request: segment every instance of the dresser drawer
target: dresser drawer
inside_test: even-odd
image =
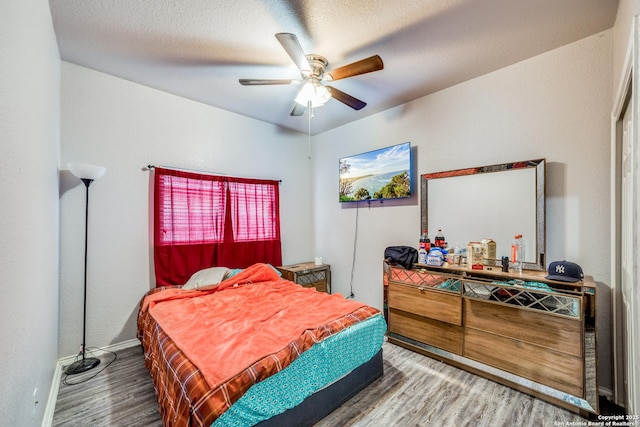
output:
[[[463,331],[464,339],[464,347],[463,356],[531,380],[577,396],[584,397],[584,373],[583,359],[554,351],[546,348],[521,341],[467,328]]]
[[[406,285],[393,282],[390,282],[388,289],[388,306],[406,312],[414,313],[420,316],[459,326],[462,326],[462,318],[461,297],[457,294],[448,294],[444,292],[435,291],[414,285]]]
[[[306,284],[302,284],[302,286],[312,288],[310,287],[314,287],[317,291],[322,292],[328,292],[327,286],[327,282],[325,281],[321,281],[317,282],[313,282]]]
[[[461,276],[441,272],[421,270],[409,270],[392,266],[389,269],[388,280],[397,283],[409,285],[413,285],[424,288],[436,289],[440,291],[447,292],[460,295],[462,285]]]
[[[459,355],[462,355],[462,328],[459,326],[427,318],[392,308],[390,308],[388,313],[389,319],[389,331],[435,347],[437,347]]]
[[[578,319],[574,319],[522,309],[497,303],[485,302],[465,298],[463,302],[464,312],[464,326],[509,338],[515,339],[551,349],[574,356],[581,357],[583,353],[582,342],[582,324]]]

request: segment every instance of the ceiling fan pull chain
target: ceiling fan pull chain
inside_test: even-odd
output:
[[[308,109],[309,113],[308,118],[308,159],[311,159],[311,119],[313,115],[313,111],[312,102],[311,100],[308,100]]]

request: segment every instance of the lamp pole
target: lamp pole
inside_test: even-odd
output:
[[[86,316],[87,294],[87,274],[88,244],[89,188],[92,182],[104,174],[104,168],[88,165],[74,165],[70,164],[70,169],[73,174],[82,180],[86,188],[85,207],[85,231],[84,254],[84,271],[83,294],[83,329],[81,359],[77,360],[66,368],[65,373],[68,375],[78,374],[92,369],[100,363],[100,359],[93,357],[86,357]],[[86,177],[87,175],[92,177]]]

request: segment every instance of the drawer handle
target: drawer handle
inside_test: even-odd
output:
[[[424,292],[426,289],[427,288],[422,287],[418,287],[418,289],[420,292]]]

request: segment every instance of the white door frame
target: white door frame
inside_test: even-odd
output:
[[[638,247],[638,227],[640,215],[638,190],[640,190],[639,155],[639,113],[640,61],[640,19],[636,16],[633,20],[632,28],[625,57],[620,84],[616,91],[611,119],[611,248],[612,326],[613,360],[612,373],[614,402],[626,408],[628,413],[638,413],[640,409],[640,396],[638,380],[629,376],[625,369],[625,309],[623,302],[621,275],[621,256],[622,252],[621,219],[622,194],[621,189],[621,152],[623,128],[622,122],[626,109],[631,108],[631,142],[634,146],[633,157],[632,199],[633,211],[631,223],[632,232],[630,243],[634,249],[633,258],[632,281],[634,285],[633,300],[630,302],[633,316],[626,320],[632,322],[630,331],[640,332],[640,289],[638,285],[640,258]],[[640,340],[636,339],[629,357],[636,373],[640,371]]]

